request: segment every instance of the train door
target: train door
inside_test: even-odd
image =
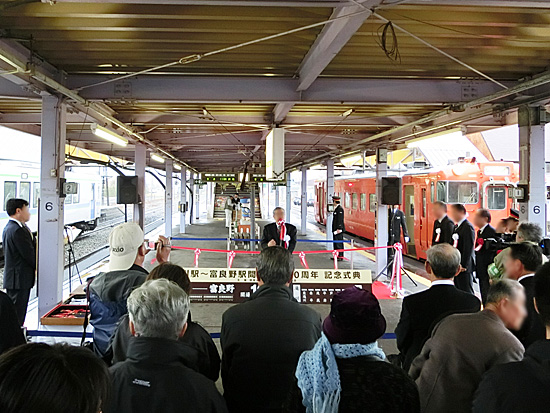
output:
[[[428,249],[428,229],[427,206],[427,187],[421,187],[421,210],[419,215],[420,217],[420,240],[419,244],[422,250],[424,251]]]
[[[407,253],[411,255],[416,255],[415,242],[415,233],[416,231],[414,215],[415,213],[415,206],[414,185],[404,185],[404,211],[406,219],[406,223],[409,235],[410,240],[407,246]]]

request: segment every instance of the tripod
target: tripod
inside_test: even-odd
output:
[[[69,235],[69,227],[65,225],[65,232],[67,239],[68,262],[68,268],[69,288],[69,292],[72,292],[72,275],[71,268],[74,263],[74,265],[76,270],[79,277],[80,282],[82,285],[82,279],[80,278],[80,274],[75,255],[73,247],[73,244]],[[72,264],[71,262],[72,259]]]
[[[387,278],[388,274],[388,270],[389,268],[393,268],[394,259],[396,254],[392,254],[392,255],[384,269],[373,279],[373,281],[377,281],[381,276],[383,274],[387,275],[386,276]],[[402,266],[401,265],[400,269],[409,279],[413,284],[416,288],[418,285],[412,278],[409,272]]]

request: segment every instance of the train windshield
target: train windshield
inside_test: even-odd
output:
[[[504,210],[507,205],[506,188],[502,186],[489,186],[487,189],[487,203],[488,209],[493,210]]]
[[[437,184],[437,200],[443,202],[448,203],[477,204],[479,197],[479,191],[477,182],[446,181],[439,181]]]

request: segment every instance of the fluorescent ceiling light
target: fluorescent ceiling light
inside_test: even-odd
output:
[[[92,133],[99,137],[119,146],[127,146],[128,140],[116,133],[110,130],[95,123],[92,123],[90,126]]]
[[[153,153],[152,155],[151,153],[151,160],[161,163],[164,163],[165,159],[161,156],[157,154]]]
[[[341,114],[340,116],[345,117],[347,117],[351,115],[354,111],[354,109],[350,109],[346,111]]]
[[[174,166],[173,164],[174,169],[180,171],[182,168],[180,164],[175,163]]]

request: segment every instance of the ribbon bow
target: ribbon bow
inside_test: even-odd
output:
[[[476,246],[474,250],[476,251],[476,252],[481,250],[484,244],[484,239],[480,237],[476,241]]]
[[[230,251],[228,254],[228,268],[231,268],[233,263],[233,261],[236,255],[236,252],[234,251]]]
[[[435,241],[436,243],[439,242],[441,233],[441,228],[436,228],[435,232],[436,232],[437,235],[436,236]]]
[[[334,269],[337,270],[338,268],[338,263],[337,265],[338,260],[338,256],[339,252],[337,250],[333,250],[332,252],[334,263]]]
[[[279,227],[280,238],[281,244],[284,248],[288,248],[288,241],[290,238],[286,233],[286,228],[285,221],[280,219],[277,223]]]
[[[196,249],[195,249],[194,266],[196,268],[198,267],[198,263],[200,254],[201,254],[201,250],[198,248]]]
[[[457,248],[458,244],[459,235],[456,233],[455,232],[452,236],[453,242],[453,247],[456,248]]]
[[[299,255],[300,261],[302,265],[305,269],[309,269],[308,263],[307,263],[305,251],[304,253],[303,251],[299,253]]]

